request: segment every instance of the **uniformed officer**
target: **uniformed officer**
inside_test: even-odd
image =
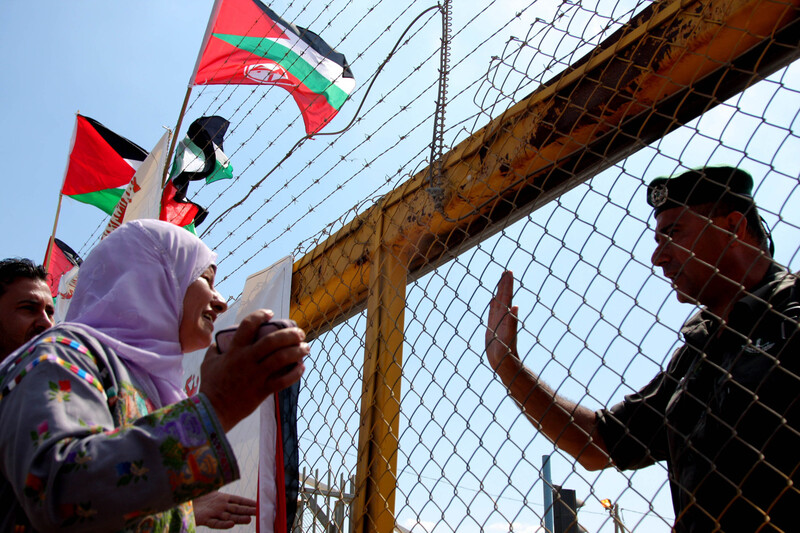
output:
[[[593,470],[614,466],[622,470],[642,468],[661,460],[667,463],[676,519],[675,531],[788,531],[797,529],[796,510],[800,508],[800,401],[800,331],[800,282],[772,260],[772,244],[752,198],[753,178],[741,169],[725,166],[694,169],[673,178],[657,178],[649,185],[647,201],[654,208],[657,246],[651,261],[670,280],[679,301],[704,306],[681,329],[686,344],[676,350],[666,368],[637,393],[625,397],[619,404],[595,412],[559,396],[519,360],[516,344],[518,307],[512,305],[513,275],[505,271],[490,305],[486,342],[487,359],[531,421],[560,448],[574,456],[583,467]]]

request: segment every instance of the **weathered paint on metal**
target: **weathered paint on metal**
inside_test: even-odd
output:
[[[366,302],[372,258],[369,244],[377,216],[386,216],[386,245],[405,264],[410,280],[447,261],[449,255],[494,232],[501,224],[523,216],[647,144],[659,138],[799,57],[798,0],[725,0],[694,2],[676,0],[652,5],[581,60],[498,117],[447,153],[444,164],[445,203],[438,207],[426,190],[428,169],[419,172],[295,263],[292,284],[292,316],[312,337],[362,310]]]

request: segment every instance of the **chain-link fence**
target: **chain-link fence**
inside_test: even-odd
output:
[[[434,39],[413,23],[393,61],[403,62],[405,75],[380,88],[348,134],[301,151],[302,164],[288,165],[281,180],[267,181],[245,217],[231,214],[204,237],[219,252],[223,286],[234,284],[250,267],[297,244],[292,285],[292,317],[314,338],[298,410],[302,479],[296,531],[640,531],[669,531],[675,522],[701,515],[702,531],[735,516],[739,499],[760,516],[783,513],[786,502],[794,502],[793,466],[770,460],[786,455],[797,431],[791,426],[794,392],[779,412],[763,389],[736,399],[738,412],[777,418],[757,446],[734,421],[717,416],[727,394],[689,395],[701,404],[670,418],[663,412],[652,443],[623,424],[616,434],[633,438],[656,464],[640,469],[587,469],[543,434],[514,400],[484,354],[490,301],[503,271],[514,272],[513,302],[519,309],[518,353],[522,362],[557,394],[595,412],[634,394],[670,365],[671,353],[684,344],[683,323],[698,310],[685,291],[680,298],[659,267],[654,220],[645,190],[652,179],[711,164],[745,168],[754,178],[753,196],[775,242],[774,262],[796,272],[800,267],[800,193],[798,189],[800,85],[797,2],[792,0],[702,0],[652,2],[491,2],[474,13],[457,4],[449,18],[435,9],[422,18],[423,28],[444,28]],[[364,54],[387,48],[416,13],[412,6],[374,4],[385,19],[379,25],[363,4],[350,2],[327,20],[321,15],[297,22],[309,27],[344,28],[340,51],[351,33],[378,27]],[[709,451],[696,426],[708,418],[723,442],[720,449],[759,463],[734,480],[723,469],[732,459]],[[772,358],[767,338],[743,336],[739,343],[773,362],[791,391],[799,390],[785,362],[791,352]],[[720,509],[703,508],[703,497],[717,471],[732,495]],[[699,362],[682,375],[731,384],[732,367],[714,363],[708,376]],[[606,431],[588,435],[605,444],[616,464],[628,457]],[[190,107],[224,111],[232,97],[225,92],[208,103],[200,95]],[[776,507],[752,500],[753,486],[769,485]],[[247,97],[235,132],[245,127],[259,104]],[[275,151],[288,146],[278,131],[265,145]],[[257,151],[241,174],[254,173],[265,150]],[[783,324],[783,339],[792,341],[792,312],[777,309],[791,319]],[[687,452],[705,467],[676,468]],[[260,120],[242,145],[252,146],[264,122]],[[702,365],[713,349],[699,348]],[[625,466],[642,466],[650,460],[638,458]],[[686,471],[703,478],[686,482]],[[350,4],[364,8],[353,17]],[[684,246],[689,255],[705,251]]]
[[[544,59],[541,44],[555,38],[581,40],[571,25],[533,23],[526,39],[510,41],[490,72],[484,110],[503,105],[510,107],[445,154],[439,175],[424,170],[359,213],[343,217],[343,227],[295,264],[293,315],[316,336],[300,402],[301,454],[304,467],[335,481],[336,498],[311,489],[297,528],[311,532],[316,514],[325,531],[351,530],[368,531],[528,531],[561,527],[552,518],[553,485],[574,490],[581,505],[576,517],[586,531],[668,531],[675,520],[666,462],[638,470],[589,472],[545,438],[516,406],[486,360],[484,350],[488,303],[503,270],[513,270],[520,325],[518,342],[521,360],[558,393],[593,410],[612,405],[642,387],[667,365],[673,350],[682,344],[680,326],[697,309],[679,305],[669,282],[653,267],[654,223],[644,190],[652,178],[706,165],[728,164],[749,170],[756,180],[754,195],[776,243],[776,262],[797,270],[800,233],[797,160],[800,71],[790,64],[797,53],[797,5],[785,3],[685,2],[652,4],[581,59]],[[522,100],[518,88],[537,81],[530,71],[537,60],[565,66],[564,71]],[[427,189],[443,185],[446,199],[440,203]],[[586,4],[561,4],[580,13]],[[353,477],[354,489],[342,484]]]

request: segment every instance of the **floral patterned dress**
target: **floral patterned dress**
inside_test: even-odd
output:
[[[100,342],[64,325],[50,330],[4,364],[0,376],[0,532],[69,531],[183,532],[195,530],[191,500],[239,478],[238,463],[209,402],[202,394],[159,409],[147,395],[148,385],[139,380],[111,350]]]

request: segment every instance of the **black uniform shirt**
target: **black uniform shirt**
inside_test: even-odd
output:
[[[598,427],[615,465],[622,470],[645,467],[657,461],[667,461],[676,519],[675,530],[697,532],[800,531],[800,391],[800,280],[775,265],[753,291],[735,304],[725,324],[703,310],[687,321],[681,331],[686,343],[674,353],[666,369],[636,394],[628,395],[621,403],[597,412]]]

